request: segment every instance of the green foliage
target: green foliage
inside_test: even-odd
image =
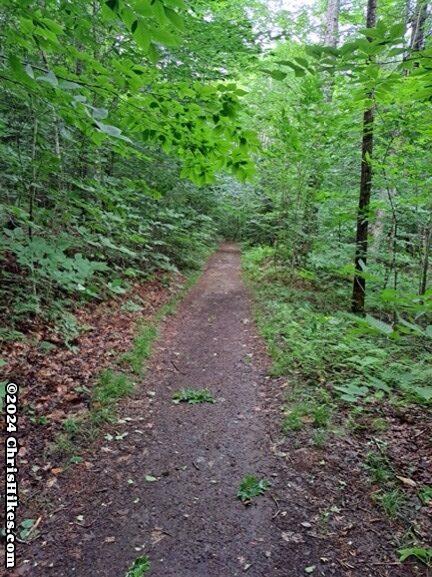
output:
[[[409,558],[414,557],[429,566],[432,564],[432,549],[425,547],[416,546],[414,547],[405,548],[399,550],[399,558],[402,563]]]
[[[155,326],[144,326],[139,329],[138,335],[134,339],[133,346],[131,350],[121,356],[121,362],[129,365],[133,372],[139,375],[143,375],[144,365],[145,361],[150,357],[153,343],[157,336],[157,330]]]
[[[370,403],[386,398],[396,401],[400,397],[417,404],[429,404],[430,363],[432,358],[431,342],[415,334],[400,335],[398,339],[391,339],[379,332],[364,330],[364,326],[359,326],[358,319],[342,310],[347,299],[349,286],[335,282],[322,286],[293,271],[287,271],[276,259],[274,250],[258,246],[246,252],[243,259],[245,271],[253,284],[258,302],[257,310],[259,327],[267,342],[273,359],[272,373],[276,375],[290,375],[294,382],[305,382],[313,390],[324,386],[343,401],[349,403]]]
[[[331,420],[332,412],[331,400],[325,392],[321,391],[313,397],[310,396],[310,392],[306,389],[300,389],[295,395],[296,398],[300,397],[300,400],[290,403],[286,409],[282,425],[283,432],[287,433],[291,431],[298,431],[304,428],[307,423],[311,424],[314,428],[323,429],[328,428]]]
[[[249,475],[244,477],[240,483],[237,495],[238,498],[245,503],[249,502],[253,499],[264,494],[268,490],[270,486],[269,482],[263,479],[259,479],[253,475]]]
[[[190,404],[196,404],[213,403],[215,402],[214,398],[210,392],[206,389],[196,389],[186,388],[178,391],[174,393],[173,397],[173,401],[177,404],[183,402]]]
[[[98,382],[93,389],[92,394],[92,401],[103,406],[108,405],[114,401],[122,397],[130,394],[134,388],[134,384],[128,379],[127,375],[107,369],[107,370],[102,371]]]
[[[138,313],[142,311],[143,310],[143,306],[131,300],[128,301],[122,305],[122,310],[133,313]]]
[[[50,445],[48,448],[48,453],[56,456],[60,458],[69,459],[78,452],[77,447],[73,441],[70,435],[66,433],[60,433]]]
[[[130,569],[126,572],[126,577],[143,577],[150,569],[150,562],[149,557],[145,555],[137,558],[133,563]]]
[[[313,417],[313,425],[318,428],[327,428],[329,425],[331,417],[331,410],[327,404],[320,404],[313,407],[312,415]]]
[[[365,462],[364,466],[368,474],[374,482],[381,485],[393,479],[394,475],[385,456],[380,453],[373,452],[369,452],[366,456]]]
[[[305,414],[301,408],[297,406],[290,410],[283,420],[282,427],[283,432],[286,433],[293,431],[299,431],[304,427],[304,423],[301,417]]]
[[[32,528],[33,528],[35,524],[35,520],[30,518],[25,518],[19,525],[19,538],[23,541],[28,541],[33,530]]]
[[[70,349],[73,342],[79,335],[82,329],[79,325],[76,318],[73,314],[65,312],[57,323],[55,328],[55,332],[61,336],[64,341],[66,346]]]
[[[327,441],[327,433],[321,430],[317,430],[312,433],[311,439],[312,445],[318,449],[321,449],[325,448]]]
[[[74,435],[79,432],[81,426],[81,422],[75,418],[71,417],[72,418],[67,418],[63,423],[63,430],[70,435]]]
[[[98,408],[92,408],[89,415],[90,422],[93,427],[97,428],[107,423],[112,423],[115,419],[115,415],[114,411],[112,407],[108,405],[109,406],[105,406]]]
[[[403,514],[403,509],[406,502],[404,495],[402,492],[396,489],[388,491],[381,491],[373,494],[373,499],[379,506],[384,512],[387,516],[393,519]]]
[[[418,496],[422,504],[426,506],[430,504],[432,501],[432,486],[424,485],[426,486],[421,487],[418,492]]]
[[[230,49],[246,57],[260,51],[244,9],[228,9],[216,4],[189,9],[185,3],[173,0],[131,4],[118,0],[91,5],[80,0],[66,10],[52,2],[42,6],[32,1],[15,6],[7,2],[0,9],[0,17],[6,24],[2,40],[0,106],[0,124],[4,137],[0,144],[0,259],[1,265],[0,318],[11,327],[27,327],[40,315],[54,322],[80,302],[126,293],[130,280],[143,278],[154,270],[197,269],[214,242],[218,196],[209,186],[223,170],[243,180],[253,176],[251,156],[260,146],[254,132],[242,124],[241,99],[245,93],[234,78],[227,78],[239,64]],[[236,38],[226,42],[231,64],[220,52],[218,31],[229,25]],[[204,37],[206,53],[198,55]],[[202,73],[212,65],[211,78]],[[249,38],[245,46],[243,33]],[[215,61],[223,62],[224,70]]]

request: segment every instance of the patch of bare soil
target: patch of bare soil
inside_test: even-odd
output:
[[[343,577],[410,577],[428,574],[416,563],[401,565],[396,562],[391,542],[392,525],[375,509],[369,498],[370,488],[360,473],[357,442],[347,438],[333,443],[324,451],[311,447],[306,436],[280,438],[281,407],[286,390],[282,381],[267,378],[268,361],[251,319],[250,303],[241,277],[238,248],[225,244],[210,260],[205,274],[180,306],[176,315],[166,320],[146,377],[132,398],[121,403],[119,421],[85,455],[84,462],[56,476],[49,490],[50,512],[28,509],[25,514],[42,517],[35,540],[19,547],[20,565],[16,574],[34,577],[124,577],[133,560],[146,553],[151,561],[151,577],[233,577],[245,574],[251,577],[300,577],[311,575]],[[247,507],[236,496],[241,478],[251,473],[270,481],[271,489]],[[173,404],[172,395],[181,388],[208,388],[217,403],[199,405]]]
[[[416,481],[413,480],[413,460],[424,464],[430,460],[430,439],[412,439],[410,450],[418,452],[415,458],[405,460],[396,471],[400,475],[401,485],[405,490],[406,501],[400,505],[398,515],[393,519],[387,518],[374,502],[374,496],[381,494],[385,489],[369,478],[364,468],[368,452],[380,452],[381,445],[370,429],[350,434],[330,434],[323,448],[312,447],[310,431],[303,431],[278,440],[273,446],[273,450],[283,464],[282,476],[287,484],[278,494],[281,509],[288,511],[287,515],[277,516],[276,525],[285,533],[288,542],[299,543],[301,556],[303,546],[313,540],[319,543],[320,552],[319,559],[313,559],[311,564],[316,566],[313,574],[353,577],[429,577],[428,567],[411,559],[402,564],[397,559],[397,549],[409,546],[408,541],[414,538],[431,546],[432,508],[421,505],[416,493],[423,477],[430,485],[430,473],[424,476],[425,472],[421,466]],[[292,503],[296,504],[294,510],[301,510],[304,520],[293,534],[292,517],[289,513]],[[382,441],[390,433],[390,429],[384,436],[380,435]],[[400,448],[398,452],[400,457],[404,448]]]

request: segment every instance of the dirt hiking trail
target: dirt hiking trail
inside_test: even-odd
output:
[[[205,273],[180,306],[176,315],[166,321],[144,380],[136,389],[135,398],[125,403],[121,410],[123,417],[114,430],[120,435],[128,433],[123,439],[100,446],[95,464],[61,483],[73,501],[67,506],[67,514],[57,514],[46,523],[28,571],[33,576],[88,576],[123,577],[134,559],[141,554],[148,554],[151,560],[151,577],[234,577],[247,571],[248,577],[289,575],[275,566],[276,544],[280,538],[272,524],[276,505],[269,495],[258,498],[254,504],[245,507],[236,497],[239,483],[246,474],[253,474],[274,482],[277,473],[271,461],[263,401],[265,397],[265,365],[260,345],[250,314],[250,306],[240,272],[240,255],[237,246],[226,244],[211,258]],[[190,388],[208,388],[216,400],[215,404],[192,405],[172,403],[172,395],[177,389]],[[145,480],[148,475],[159,479],[151,482]]]
[[[281,411],[289,384],[266,376],[269,363],[251,317],[250,302],[241,276],[240,255],[237,245],[224,244],[210,259],[203,276],[180,305],[175,315],[165,320],[145,377],[137,386],[133,397],[119,404],[119,421],[84,455],[84,461],[59,477],[50,490],[49,517],[44,516],[39,537],[17,552],[23,561],[15,575],[34,577],[124,577],[137,556],[148,555],[151,562],[150,577],[302,577],[306,575],[342,577],[406,577],[426,574],[418,565],[402,566],[395,562],[392,527],[375,511],[368,494],[371,488],[360,478],[359,457],[350,440],[333,444],[325,454],[307,444],[280,435]],[[271,490],[246,507],[236,496],[240,481],[249,473],[272,482]],[[172,395],[181,388],[209,389],[216,400],[215,404],[173,404]]]

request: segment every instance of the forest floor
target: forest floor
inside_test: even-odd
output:
[[[250,577],[300,577],[307,575],[346,577],[393,577],[428,576],[427,568],[410,560],[402,565],[396,559],[392,542],[393,525],[372,505],[368,488],[358,471],[355,447],[349,437],[336,442],[325,451],[282,437],[280,425],[282,400],[289,385],[286,380],[268,378],[269,360],[252,319],[250,301],[241,276],[239,247],[227,244],[212,256],[202,277],[179,306],[176,314],[165,319],[146,373],[130,398],[120,401],[116,424],[107,425],[103,434],[84,451],[84,460],[67,469],[56,471],[45,493],[50,505],[43,510],[26,501],[26,514],[40,520],[31,540],[18,546],[19,566],[15,574],[36,577],[124,577],[136,558],[147,554],[151,563],[151,577],[233,577],[246,574]],[[255,475],[272,483],[267,492],[246,505],[237,498],[238,486],[246,475]],[[189,389],[208,389],[216,401],[212,404],[173,403],[175,391]]]

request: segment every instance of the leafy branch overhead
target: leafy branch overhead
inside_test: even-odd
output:
[[[257,149],[257,139],[252,131],[244,129],[238,119],[241,92],[236,83],[219,82],[212,85],[178,80],[167,84],[159,61],[169,59],[169,48],[179,45],[181,32],[184,28],[182,14],[186,7],[182,1],[124,2],[119,0],[102,3],[101,7],[92,9],[85,3],[74,3],[55,21],[55,10],[28,7],[21,5],[13,17],[18,30],[7,29],[2,78],[11,89],[18,89],[24,98],[32,98],[48,106],[60,116],[66,125],[81,132],[97,146],[109,140],[120,155],[139,155],[148,144],[159,145],[167,152],[177,155],[184,162],[183,175],[200,184],[212,182],[217,171],[227,169],[244,179],[249,178],[253,173],[250,153]],[[97,24],[96,37],[90,38],[85,22],[77,27],[76,23],[83,11]]]

